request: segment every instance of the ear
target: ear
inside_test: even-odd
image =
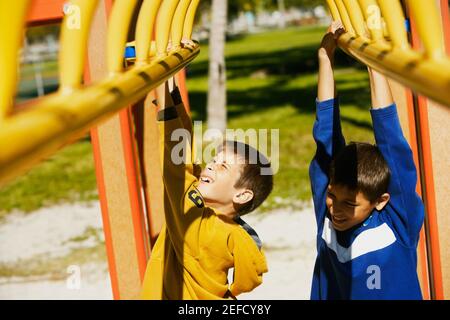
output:
[[[254,192],[248,189],[243,189],[236,193],[233,198],[233,202],[237,204],[244,204],[252,200],[254,196]]]
[[[390,199],[390,195],[387,193],[385,193],[379,197],[376,203],[375,209],[379,211],[383,209],[389,201]]]

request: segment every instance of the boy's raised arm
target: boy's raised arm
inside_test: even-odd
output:
[[[193,165],[191,160],[191,131],[185,128],[182,120],[179,116],[175,103],[169,89],[169,85],[167,82],[157,88],[158,100],[160,107],[158,114],[158,121],[161,159],[164,185],[165,189],[164,196],[166,225],[172,241],[177,244],[175,247],[183,248],[183,243],[187,241],[186,236],[186,231],[195,218],[201,216],[203,211],[203,201],[200,194],[196,193],[193,185],[198,179],[194,176]]]
[[[388,164],[391,174],[391,178],[388,192],[390,196],[389,206],[394,210],[389,216],[393,223],[398,229],[399,234],[407,244],[414,245],[418,239],[418,235],[423,222],[424,212],[422,203],[416,192],[417,176],[416,170],[411,149],[404,136],[401,128],[396,106],[393,100],[391,90],[386,77],[374,70],[369,69],[373,107],[371,111],[372,118],[376,143]]]
[[[309,172],[317,221],[322,223],[325,212],[325,197],[328,184],[328,171],[332,158],[345,144],[341,129],[338,102],[333,72],[333,67],[334,53],[337,45],[336,41],[339,36],[344,31],[341,22],[333,22],[323,39],[318,52],[319,66],[318,93],[316,104],[316,119],[313,130],[313,136],[317,146],[316,154],[310,166]]]
[[[317,97],[320,102],[336,98],[336,89],[333,72],[334,54],[337,46],[336,42],[338,38],[344,31],[342,24],[338,21],[334,21],[329,28],[326,33],[322,40],[320,47],[318,51],[319,68],[318,79],[318,93]]]
[[[183,128],[188,131],[190,138],[191,136],[191,141],[192,151],[190,159],[189,159],[193,165],[193,173],[195,177],[199,178],[202,170],[200,165],[196,164],[195,161],[196,161],[194,152],[195,138],[193,132],[192,120],[188,113],[182,100],[182,97],[175,77],[168,80],[168,84],[170,93],[178,115],[183,125]]]
[[[165,139],[161,139],[161,152],[170,152],[170,154],[163,154],[166,156],[165,163],[166,167],[173,169],[166,172],[173,178],[181,174],[186,177],[195,180],[192,155],[192,146],[193,132],[191,120],[184,107],[179,90],[173,78],[171,78],[163,85],[157,87],[158,102],[160,109],[158,113],[158,119],[160,132]],[[183,172],[179,171],[179,167],[184,167]],[[174,166],[178,169],[173,171]]]
[[[374,70],[370,68],[368,68],[371,92],[372,109],[378,109],[386,107],[392,105],[394,102],[390,86],[386,77]]]
[[[191,119],[188,114],[183,103],[180,91],[175,77],[173,77],[168,80],[168,88],[174,105],[177,110],[178,115],[182,122],[184,128],[189,131],[189,132],[192,136],[192,129],[193,131]]]

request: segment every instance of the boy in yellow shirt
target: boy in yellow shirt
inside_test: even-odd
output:
[[[173,147],[179,148],[180,142],[172,140],[172,133],[178,129],[184,129],[188,136],[185,140],[187,153],[184,158],[192,160],[191,149],[192,123],[183,105],[178,89],[172,79],[170,84],[174,87],[171,93],[167,82],[164,87],[164,100],[158,113],[158,123],[160,135],[163,175],[165,189],[164,204],[166,221],[152,251],[143,282],[142,299],[227,299],[234,298],[241,293],[250,291],[262,283],[262,274],[268,271],[264,254],[261,251],[261,243],[255,231],[239,217],[254,210],[265,200],[272,190],[273,180],[268,160],[256,150],[246,144],[226,141],[211,163],[198,175],[198,167],[191,161],[177,161],[173,156],[177,153]],[[234,268],[233,284],[228,283],[227,275],[230,268]]]

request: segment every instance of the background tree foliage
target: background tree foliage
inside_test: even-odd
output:
[[[262,10],[268,9],[275,10],[278,8],[278,0],[228,0],[228,14],[229,18],[233,18],[243,11],[251,11],[256,12]],[[326,5],[325,0],[284,0],[285,6],[287,9],[291,7],[309,8],[313,8],[319,5]],[[211,5],[211,0],[205,0],[200,3],[201,6],[199,11],[204,10],[209,10]]]

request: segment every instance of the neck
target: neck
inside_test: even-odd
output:
[[[235,218],[237,214],[232,203],[230,204],[223,204],[215,202],[210,202],[206,200],[205,201],[206,206],[210,207],[216,210],[219,214],[227,217],[231,219],[233,219]]]

